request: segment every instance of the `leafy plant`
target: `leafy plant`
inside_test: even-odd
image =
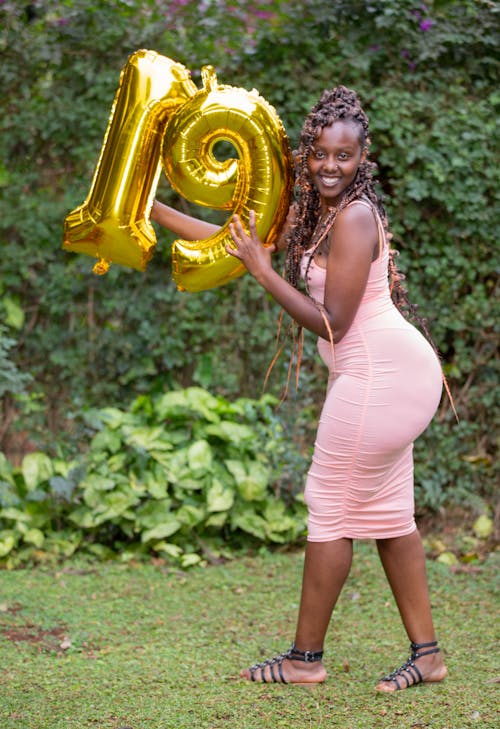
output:
[[[275,488],[279,481],[284,435],[275,428],[273,411],[274,399],[266,396],[257,401],[242,398],[232,402],[212,395],[201,388],[174,390],[154,398],[145,395],[136,399],[128,410],[105,408],[86,412],[85,421],[93,434],[88,451],[77,462],[65,463],[40,453],[26,455],[20,469],[13,469],[3,456],[0,474],[0,555],[10,566],[29,558],[43,558],[43,553],[67,556],[79,547],[99,556],[156,553],[187,567],[206,559],[215,559],[234,548],[253,543],[282,543],[294,541],[304,533],[304,506],[291,491],[280,488],[279,498]]]

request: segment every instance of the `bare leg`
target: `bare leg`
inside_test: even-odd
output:
[[[390,539],[377,540],[378,551],[404,625],[410,641],[416,644],[432,642],[436,640],[431,611],[425,563],[425,554],[418,529],[409,535]],[[441,681],[446,676],[446,670],[440,653],[432,653],[418,659],[418,668],[425,682]],[[393,681],[380,681],[376,689],[383,691],[394,691],[397,687]],[[415,682],[410,672],[405,672],[410,684]],[[399,681],[401,688],[407,687],[404,679]]]
[[[300,651],[317,651],[322,650],[325,636],[330,620],[332,612],[350,570],[352,559],[352,539],[341,539],[329,542],[308,542],[306,548],[301,600],[295,643]],[[286,681],[292,683],[315,683],[325,681],[326,672],[321,662],[307,663],[294,660],[284,659],[282,665],[283,674]],[[257,682],[263,679],[272,681],[270,667],[265,667],[254,672],[254,678]],[[251,678],[250,669],[241,672],[241,676],[247,679]]]

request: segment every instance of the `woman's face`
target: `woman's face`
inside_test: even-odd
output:
[[[345,191],[355,178],[359,165],[366,159],[366,150],[361,147],[359,125],[351,120],[337,120],[332,125],[322,128],[314,143],[312,151],[308,159],[308,165],[312,180],[318,191],[322,202],[324,206],[334,206],[339,203]]]

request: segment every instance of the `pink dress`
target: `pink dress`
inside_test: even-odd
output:
[[[409,534],[415,529],[413,485],[413,442],[427,427],[439,404],[442,388],[442,376],[439,361],[428,341],[401,315],[391,300],[388,279],[388,262],[389,250],[378,214],[374,211],[378,224],[381,252],[371,266],[367,285],[358,310],[348,332],[333,349],[328,340],[318,338],[318,350],[329,371],[327,392],[320,418],[312,461],[305,486],[305,500],[308,507],[308,541],[329,541],[341,538],[390,538]],[[313,259],[307,273],[310,296],[323,304],[326,273]],[[308,253],[302,260],[302,276],[306,273]],[[363,201],[352,203],[370,205]]]

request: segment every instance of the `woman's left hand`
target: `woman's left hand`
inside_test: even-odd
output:
[[[238,215],[234,215],[229,227],[230,233],[236,248],[226,246],[226,251],[231,255],[239,259],[245,266],[250,273],[257,279],[264,273],[270,269],[272,269],[271,256],[275,249],[275,245],[264,246],[257,235],[255,211],[251,210],[249,213],[249,233],[246,232]]]

